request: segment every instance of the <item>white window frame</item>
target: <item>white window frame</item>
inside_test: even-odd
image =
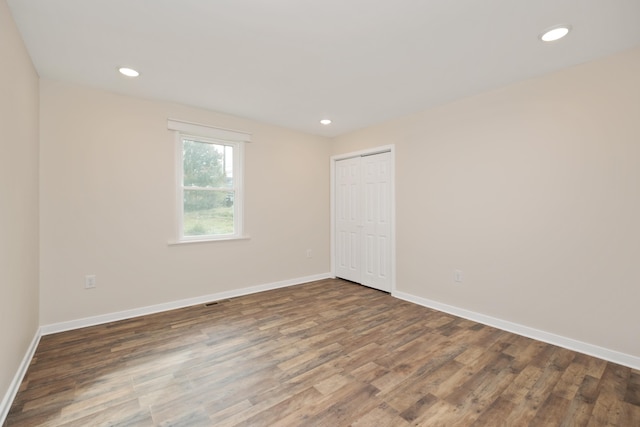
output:
[[[190,243],[244,239],[249,238],[244,233],[244,143],[250,142],[250,134],[243,132],[217,128],[205,125],[169,119],[167,129],[175,131],[176,163],[176,200],[177,238],[175,243]],[[184,163],[183,154],[183,139],[199,142],[229,146],[233,147],[233,186],[228,188],[221,188],[216,190],[234,190],[234,234],[184,236],[184,198],[183,167]]]

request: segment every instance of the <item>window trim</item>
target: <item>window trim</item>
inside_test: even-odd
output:
[[[244,142],[250,142],[250,134],[236,131],[169,119],[167,129],[175,131],[175,153],[176,165],[175,169],[176,201],[176,240],[168,243],[172,245],[177,244],[240,240],[248,239],[250,237],[244,234]],[[184,236],[184,210],[183,199],[184,195],[183,176],[184,161],[183,156],[183,142],[184,138],[205,143],[221,144],[233,147],[234,151],[233,157],[234,169],[233,177],[234,201],[234,234],[188,236]]]
[[[168,129],[182,133],[201,136],[230,142],[251,142],[251,134],[240,131],[214,127],[207,125],[184,121],[173,119],[168,119]]]

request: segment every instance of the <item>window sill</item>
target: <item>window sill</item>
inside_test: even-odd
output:
[[[210,243],[223,242],[243,240],[249,240],[251,236],[245,235],[244,236],[236,237],[219,238],[213,239],[192,240],[172,241],[168,241],[168,246],[173,246],[189,244],[195,244]]]

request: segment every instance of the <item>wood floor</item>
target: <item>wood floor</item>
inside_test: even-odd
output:
[[[395,299],[387,294],[339,280],[327,280],[236,298],[209,306],[202,305],[43,337],[6,421],[6,426],[349,426],[640,426],[640,372]]]

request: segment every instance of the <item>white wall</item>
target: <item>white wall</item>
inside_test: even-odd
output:
[[[397,290],[407,293],[639,357],[640,355],[640,150],[640,47],[614,56],[497,90],[337,138],[333,144],[333,155],[385,144],[396,144],[397,226]],[[463,284],[453,284],[454,268],[464,271]]]
[[[0,343],[0,400],[5,396],[24,356],[38,329],[38,101],[38,77],[16,28],[5,0],[0,0],[0,55],[3,64],[0,68]]]
[[[229,116],[169,103],[139,99],[53,81],[41,80],[41,324],[45,325],[308,276],[329,273],[329,140]],[[175,238],[175,209],[174,134],[166,129],[168,117],[253,133],[252,142],[247,144],[245,154],[245,228],[251,239],[245,240],[171,246],[166,243]],[[97,289],[84,290],[85,274],[97,275]],[[306,249],[313,249],[313,259],[306,258]]]

